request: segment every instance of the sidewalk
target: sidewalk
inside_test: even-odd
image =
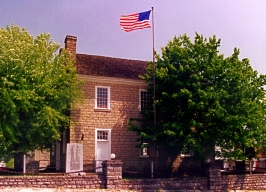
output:
[[[113,189],[73,189],[55,188],[0,188],[0,191],[7,192],[214,192],[216,191],[208,190],[166,190],[131,190]],[[255,190],[229,190],[227,191],[223,191],[226,192],[258,192]],[[260,192],[266,192],[266,190],[260,190]]]
[[[144,190],[131,190],[113,189],[73,189],[55,188],[0,188],[0,191],[7,192],[202,192],[198,190]]]

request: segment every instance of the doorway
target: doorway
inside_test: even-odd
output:
[[[95,153],[96,168],[96,172],[102,172],[102,164],[101,166],[102,161],[106,160],[110,160],[111,148],[111,129],[96,129],[95,132]]]

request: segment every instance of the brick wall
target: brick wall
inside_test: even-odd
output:
[[[266,190],[265,179],[266,181],[266,174],[248,174],[244,175],[223,175],[221,178],[221,185],[222,189],[235,190]]]
[[[105,161],[102,163],[103,167],[103,174],[105,175],[106,183],[106,189],[119,189],[123,188],[122,183],[122,161],[118,160],[112,160],[110,161]]]
[[[134,179],[132,180],[122,179],[122,161],[117,160],[103,161],[103,174],[95,174],[79,175],[75,174],[62,176],[55,176],[51,175],[43,176],[4,176],[0,177],[0,188],[16,187],[19,188],[27,187],[34,188],[46,188],[81,189],[101,189],[99,188],[112,189],[137,190],[145,191],[150,190],[205,190],[209,189],[213,191],[236,190],[265,190],[266,188],[265,184],[266,174],[236,175],[225,175],[221,176],[220,171],[214,166],[210,165],[211,170],[207,170],[209,176],[205,177],[169,178],[163,179]]]
[[[20,176],[4,177],[0,177],[0,189],[9,187],[13,188],[17,187],[18,188],[28,187],[29,188],[50,188],[73,189],[102,189],[106,188],[106,183],[104,174],[90,174],[92,175],[80,176]],[[184,190],[187,189],[193,190],[195,189],[202,190],[206,189],[206,178],[183,178],[178,179],[176,178],[174,179],[149,179],[119,180],[109,180],[115,185],[113,185],[107,189],[117,189],[142,190],[175,189],[175,190],[180,189]]]
[[[103,175],[101,174],[92,174],[94,175],[78,176],[18,176],[0,177],[0,189],[2,188],[13,187],[11,188],[18,187],[22,187],[41,188],[71,188],[69,189],[78,188],[82,189],[85,188],[94,189],[105,188],[105,179]]]
[[[66,49],[72,54],[75,59],[76,57],[76,47],[77,37],[73,36],[68,36],[70,35],[66,36],[65,40],[64,44],[65,42],[65,49]]]
[[[122,183],[122,189],[128,189],[133,190],[133,189],[146,191],[144,190],[206,190],[207,188],[207,179],[203,177],[202,178],[198,177],[200,178],[180,178],[160,179],[147,179],[127,180],[123,180]]]

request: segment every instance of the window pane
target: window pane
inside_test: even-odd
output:
[[[143,147],[142,145],[141,152],[141,156],[149,156],[148,151],[148,143],[142,143]]]
[[[193,152],[185,148],[184,147],[181,151],[181,156],[186,157],[188,157],[193,156]]]
[[[146,148],[142,148],[141,151],[141,156],[148,156],[148,149]]]
[[[141,99],[140,97],[141,104],[140,102],[141,111],[142,110],[148,107],[150,97],[147,91],[141,91],[140,94]]]
[[[97,131],[97,140],[108,140],[108,131]]]
[[[97,91],[97,108],[108,108],[108,88],[99,88],[98,86]]]

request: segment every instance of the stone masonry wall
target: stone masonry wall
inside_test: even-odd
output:
[[[248,174],[244,175],[222,175],[221,180],[221,185],[222,189],[235,190],[266,190],[265,179],[266,181],[266,174]]]
[[[206,178],[194,178],[156,179],[145,179],[123,180],[121,178],[117,180],[109,178],[111,180],[105,181],[106,177],[102,174],[91,174],[93,175],[79,176],[18,176],[0,177],[0,190],[4,188],[21,188],[25,187],[32,188],[49,188],[72,189],[113,189],[136,190],[170,190],[168,189],[176,190],[180,189],[184,190],[186,189],[192,190],[196,189],[201,190],[206,190]],[[111,185],[106,185],[109,181]]]
[[[202,178],[198,177],[200,178],[180,178],[160,179],[145,179],[127,180],[123,180],[122,183],[122,189],[126,189],[133,190],[133,189],[146,191],[144,190],[206,190],[207,188],[207,179],[203,177]]]
[[[103,174],[105,175],[106,183],[106,189],[118,189],[122,188],[122,161],[116,160],[113,160],[109,161],[103,161],[102,166],[103,164]]]
[[[73,189],[77,188],[82,189],[84,188],[93,189],[105,188],[105,179],[103,175],[101,174],[92,174],[94,175],[78,176],[7,176],[3,177],[5,176],[0,177],[0,189],[2,188],[13,187],[11,188],[18,187],[22,187],[41,188],[68,188]]]
[[[4,176],[0,177],[0,189],[9,188],[21,188],[25,187],[32,188],[49,188],[72,189],[115,189],[148,191],[165,190],[204,190],[211,189],[211,191],[240,190],[265,190],[266,188],[265,184],[266,174],[233,175],[225,175],[221,176],[220,172],[214,165],[214,169],[208,171],[207,177],[198,177],[176,178],[154,179],[122,179],[122,161],[116,160],[112,160],[108,161],[103,161],[103,174],[96,174],[78,175],[78,174],[54,176],[50,175],[38,176]],[[209,168],[213,168],[211,164]]]

